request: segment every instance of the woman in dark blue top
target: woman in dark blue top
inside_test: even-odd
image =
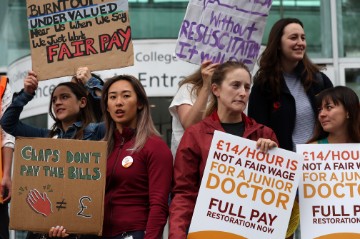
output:
[[[103,138],[105,131],[104,124],[94,124],[94,118],[92,109],[90,104],[88,104],[88,95],[85,89],[77,83],[69,82],[63,82],[56,86],[51,95],[51,99],[49,109],[49,113],[55,122],[51,129],[33,127],[33,126],[22,123],[19,119],[24,106],[34,97],[38,84],[36,73],[31,70],[24,81],[24,88],[20,93],[16,95],[12,103],[5,112],[1,121],[2,128],[8,133],[14,136],[33,137],[40,137],[61,138],[70,139],[93,140],[99,140]],[[88,88],[88,92],[94,89]],[[91,80],[96,81],[96,79],[92,79]]]

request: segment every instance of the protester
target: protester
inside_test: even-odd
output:
[[[301,144],[306,143],[311,136],[313,131],[317,111],[315,100],[315,95],[327,88],[332,87],[332,83],[326,75],[320,72],[321,68],[312,63],[306,54],[306,38],[302,22],[295,18],[285,18],[277,21],[273,26],[270,32],[267,45],[259,60],[259,69],[254,78],[254,84],[251,91],[249,102],[248,114],[258,122],[267,126],[274,130],[279,141],[279,147],[289,150],[295,151],[296,144]],[[294,207],[294,211],[292,216],[299,218],[296,212],[298,207]],[[300,220],[289,220],[295,222]],[[292,226],[289,231],[293,231]]]
[[[142,239],[161,238],[168,214],[168,196],[170,192],[172,173],[172,154],[165,142],[160,138],[151,118],[149,102],[144,89],[139,80],[132,76],[120,75],[107,80],[104,86],[102,97],[102,103],[106,128],[105,139],[108,143],[108,154],[104,220],[103,237],[120,239],[125,238]]]
[[[9,239],[9,223],[8,204],[10,200],[11,196],[11,183],[12,185],[11,175],[12,161],[14,145],[14,137],[8,134],[2,130],[2,134],[1,143],[2,147],[1,149],[2,165],[0,164],[2,168],[3,176],[2,174],[0,193],[1,193],[0,197],[3,201],[3,203],[0,203],[0,239]],[[12,97],[12,92],[8,79],[4,76],[1,76],[7,79],[1,80],[0,86],[1,96],[1,116],[11,103]]]
[[[103,238],[123,239],[127,238],[140,239],[156,239],[161,238],[168,214],[168,196],[170,192],[172,173],[172,154],[165,142],[160,138],[151,118],[149,102],[144,89],[139,80],[132,76],[120,75],[109,79],[105,82],[102,97],[102,102],[106,132],[104,139],[108,142],[108,153],[103,232]],[[64,227],[55,227],[50,230],[49,235],[63,237],[67,235]]]
[[[79,84],[71,82],[64,82],[57,85],[54,89],[51,95],[49,109],[49,114],[55,122],[51,129],[35,127],[24,123],[20,121],[20,115],[24,107],[34,96],[38,87],[38,80],[35,72],[30,71],[24,81],[24,88],[20,93],[15,96],[13,101],[4,114],[1,120],[1,125],[6,132],[14,136],[33,137],[41,137],[89,140],[101,140],[105,133],[105,129],[104,124],[98,124],[92,123],[94,119],[91,106],[88,102],[88,93]],[[28,232],[27,239],[35,239],[42,238],[46,235]],[[90,88],[87,90],[91,91],[94,90]]]
[[[172,133],[171,150],[174,156],[185,129],[201,120],[205,117],[205,112],[208,101],[211,94],[210,85],[212,75],[215,69],[220,64],[216,63],[212,63],[209,59],[202,63],[200,68],[195,72],[179,83],[179,89],[173,99],[169,107],[169,111],[172,117]]]
[[[254,78],[254,84],[251,91],[249,102],[248,114],[258,122],[267,126],[273,129],[279,141],[279,147],[289,150],[295,151],[295,145],[305,143],[312,135],[317,110],[315,103],[315,95],[324,89],[332,87],[332,83],[326,75],[320,72],[320,68],[313,64],[306,55],[306,40],[302,22],[294,18],[285,18],[280,20],[275,23],[270,32],[267,46],[261,56],[259,63],[259,69]]]
[[[269,128],[257,123],[243,113],[246,107],[250,93],[251,79],[250,72],[243,63],[229,61],[218,66],[214,72],[212,77],[211,84],[212,97],[208,112],[209,116],[186,130],[180,142],[176,157],[174,168],[174,186],[172,191],[173,197],[170,207],[170,228],[169,239],[182,238],[186,238],[187,231],[189,227],[200,185],[212,139],[215,130],[226,132],[238,136],[253,140],[257,140],[257,145],[263,153],[270,149],[277,146],[277,140],[274,132]]]
[[[360,143],[360,108],[359,99],[356,93],[350,88],[343,86],[336,86],[336,87],[324,90],[316,96],[318,108],[318,115],[313,136],[309,141],[311,143],[327,144],[328,143]]]
[[[92,123],[94,119],[92,112],[91,104],[87,104],[88,99],[86,91],[76,83],[70,82],[64,82],[57,85],[52,92],[49,107],[49,114],[55,122],[51,129],[43,128],[39,128],[22,123],[19,118],[24,106],[34,97],[38,84],[36,73],[31,70],[24,81],[24,89],[18,94],[14,98],[12,103],[5,112],[1,121],[1,125],[6,132],[14,136],[33,137],[51,137],[72,139],[95,140],[102,139],[104,132],[104,128],[100,125]]]

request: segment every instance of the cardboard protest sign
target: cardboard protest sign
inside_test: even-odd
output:
[[[308,239],[317,238],[322,239],[339,238],[343,239],[360,238],[360,230],[359,226],[360,220],[360,204],[359,200],[360,196],[360,144],[305,144],[301,145],[297,145],[297,152],[304,155],[304,159],[303,170],[299,185],[299,193],[301,238]]]
[[[79,66],[86,66],[93,70],[102,70],[123,67],[133,65],[133,46],[131,40],[131,29],[129,25],[128,0],[93,0],[71,1],[49,0],[27,0],[27,5],[28,25],[30,41],[32,61],[32,68],[37,73],[39,81],[68,75],[73,75]]]
[[[10,229],[40,232],[48,232],[52,226],[63,225],[69,233],[90,234],[101,235],[103,222],[106,169],[106,141],[93,141],[43,138],[18,138],[15,143],[12,197],[10,211]]]
[[[215,131],[208,157],[189,231],[188,239],[212,238],[243,238],[256,239],[261,238],[272,239],[285,238],[291,212],[299,180],[302,159],[301,155],[278,148],[272,150],[265,154],[256,149],[256,142],[221,132]]]
[[[238,0],[206,0],[202,1],[194,0],[190,0],[187,9],[185,17],[180,28],[176,49],[176,53],[177,57],[183,60],[197,64],[201,64],[206,59],[210,59],[214,62],[218,62],[222,63],[228,60],[240,61],[245,63],[251,71],[255,63],[259,53],[267,16],[272,4],[271,0],[260,1]]]

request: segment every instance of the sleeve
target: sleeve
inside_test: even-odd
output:
[[[100,101],[100,97],[95,94],[97,93],[95,93],[97,90],[102,91],[103,87],[103,81],[99,78],[92,75],[92,77],[86,82],[85,86],[88,91],[94,99],[99,99]]]
[[[104,138],[106,131],[105,123],[103,122],[99,122],[101,123],[94,123],[97,125],[95,135],[96,133],[96,138],[98,139],[105,140],[102,138]]]
[[[324,89],[331,88],[333,87],[333,84],[326,74],[325,74],[321,72],[320,73],[324,82]]]
[[[174,168],[174,177],[173,181],[174,185],[172,190],[173,198],[170,205],[169,239],[185,239],[187,236],[187,232],[189,228],[195,205],[199,189],[200,183],[199,163],[201,155],[200,150],[194,142],[197,142],[191,133],[192,126],[186,130],[184,135],[180,143],[176,156]]]
[[[171,152],[167,145],[160,138],[156,138],[155,143],[151,148],[150,152],[148,156],[148,166],[149,188],[149,214],[146,227],[146,233],[144,239],[156,239],[161,238],[164,227],[167,221],[168,213],[169,210],[168,203],[170,192],[173,168],[173,161]]]
[[[10,84],[7,84],[2,100],[1,115],[2,116],[11,103],[12,99],[12,92]],[[2,147],[5,147],[14,148],[14,146],[15,138],[11,135],[2,130]]]
[[[260,86],[256,84],[254,84],[251,90],[248,107],[248,116],[252,118],[257,122],[268,126],[270,125],[270,116],[271,114],[269,104],[272,104],[271,103],[265,93],[262,91]]]
[[[169,110],[172,117],[178,117],[177,111],[176,108],[181,105],[186,104],[193,105],[194,103],[194,96],[191,95],[192,84],[185,84],[181,86],[174,97],[169,107]]]
[[[93,76],[93,77],[89,79],[85,85],[86,88],[89,93],[89,101],[92,107],[93,114],[95,117],[95,121],[97,122],[101,122],[103,117],[102,113],[101,104],[101,95],[97,95],[96,92],[99,91],[101,92],[103,87],[103,81],[99,78],[94,75]]]
[[[35,96],[26,93],[22,90],[19,94],[14,95],[14,99],[10,106],[6,110],[2,116],[1,123],[3,130],[10,134],[14,136],[35,137],[47,137],[49,133],[48,129],[37,128],[23,123],[20,120],[20,115],[23,110],[23,107]]]

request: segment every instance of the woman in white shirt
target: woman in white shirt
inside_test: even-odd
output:
[[[212,75],[219,63],[212,63],[211,60],[207,60],[202,63],[200,68],[195,72],[182,81],[180,82],[178,91],[174,97],[172,102],[169,107],[169,110],[172,117],[172,133],[171,150],[174,157],[175,158],[176,151],[180,141],[186,128],[200,121],[204,118],[207,104],[209,100],[210,92],[210,84]]]

